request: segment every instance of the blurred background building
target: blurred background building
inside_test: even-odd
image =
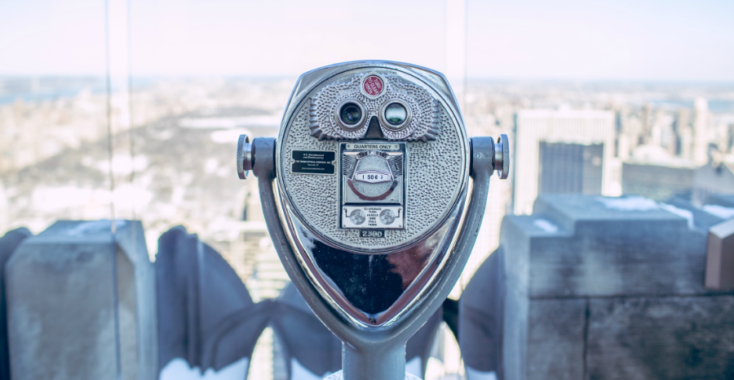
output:
[[[531,213],[533,203],[538,194],[555,193],[619,195],[618,169],[620,165],[615,165],[615,118],[613,112],[598,110],[518,110],[516,114],[515,143],[515,166],[514,213]]]

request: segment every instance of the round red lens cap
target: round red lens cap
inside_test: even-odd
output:
[[[362,86],[365,93],[370,96],[376,96],[380,95],[384,88],[384,84],[382,80],[379,76],[371,75],[364,79]]]

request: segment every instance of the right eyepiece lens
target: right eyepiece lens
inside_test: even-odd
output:
[[[385,112],[385,120],[392,125],[398,126],[404,123],[407,118],[407,111],[404,105],[397,103],[392,103],[386,107]]]
[[[362,117],[362,110],[357,104],[353,103],[346,103],[341,107],[340,112],[340,116],[343,123],[347,125],[354,125],[358,123]]]

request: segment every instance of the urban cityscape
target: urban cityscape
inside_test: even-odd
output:
[[[270,241],[260,207],[256,180],[241,181],[236,177],[234,154],[238,135],[245,133],[251,137],[276,136],[295,78],[218,78],[142,79],[128,91],[113,93],[108,104],[101,77],[0,77],[0,233],[23,226],[38,234],[57,220],[141,219],[149,254],[154,261],[159,235],[179,224],[217,250],[237,272],[255,301],[277,297],[289,280]],[[470,136],[508,134],[512,144],[513,164],[509,182],[493,181],[487,211],[473,254],[452,296],[456,300],[476,270],[499,245],[501,220],[508,214],[532,214],[534,201],[539,194],[558,193],[612,196],[637,195],[664,203],[678,196],[700,207],[707,194],[734,193],[734,86],[713,84],[468,80],[461,94],[463,116]],[[429,364],[436,379],[460,378],[463,373],[457,346],[449,330],[442,329],[441,350]],[[280,378],[278,345],[269,329],[261,336],[250,370],[259,379]],[[713,213],[732,212],[725,208],[703,209]]]

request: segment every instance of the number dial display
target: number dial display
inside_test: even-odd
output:
[[[342,185],[341,218],[341,228],[371,228],[404,229],[404,188],[403,171],[405,155],[405,148],[404,143],[393,144],[367,143],[356,144],[341,144]]]

